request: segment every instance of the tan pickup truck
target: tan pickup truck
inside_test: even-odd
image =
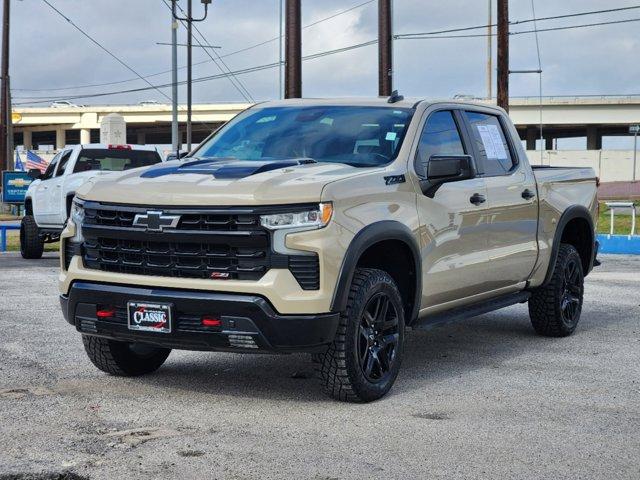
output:
[[[583,300],[583,280],[593,267],[597,251],[593,227],[597,212],[596,179],[593,169],[531,167],[514,126],[502,109],[478,104],[408,100],[396,95],[388,99],[292,100],[254,105],[213,134],[186,158],[93,180],[78,190],[62,240],[61,303],[65,318],[81,333],[89,358],[100,369],[113,375],[139,375],[158,370],[173,349],[272,353],[309,352],[313,355],[323,387],[332,398],[349,401],[372,401],[388,393],[399,372],[406,332],[527,302],[533,327],[539,334],[558,337],[572,334],[579,321]]]

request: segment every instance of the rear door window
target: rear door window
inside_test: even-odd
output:
[[[516,164],[513,160],[507,139],[498,116],[494,115],[471,111],[466,111],[465,115],[470,125],[472,137],[480,154],[480,161],[485,176],[495,176],[508,174]]]
[[[86,171],[123,171],[131,169],[153,165],[161,162],[161,156],[155,151],[140,150],[118,149],[83,149],[80,153],[74,169],[74,173]]]
[[[425,169],[429,159],[434,155],[464,155],[465,151],[459,130],[454,118],[452,111],[438,111],[431,114],[428,119],[421,135],[417,153],[415,165],[416,171],[421,177],[426,177],[426,173]]]
[[[72,150],[68,150],[70,151],[63,152],[62,156],[60,158],[58,167],[55,176],[58,177],[64,175],[67,166],[72,154]]]

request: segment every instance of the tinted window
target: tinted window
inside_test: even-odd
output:
[[[325,106],[308,107],[274,107],[251,109],[240,115],[223,127],[197,150],[193,156],[204,158],[233,158],[239,160],[254,161],[310,158],[320,162],[344,163],[360,167],[367,167],[387,164],[395,158],[400,148],[413,113],[410,109],[387,107]]]
[[[74,172],[90,171],[90,170],[101,171],[122,171],[156,164],[161,162],[161,158],[157,152],[153,151],[118,149],[85,149],[81,151],[75,166]]]
[[[436,155],[464,155],[465,153],[463,145],[459,131],[451,111],[439,111],[430,115],[425,126],[421,136],[418,148],[416,166],[416,171],[419,175],[427,177],[424,167],[431,156]]]
[[[53,175],[54,170],[60,158],[61,154],[61,153],[56,154],[49,164],[46,169],[45,172],[41,178],[43,180],[50,179]]]
[[[473,138],[480,152],[480,160],[483,166],[483,173],[488,176],[504,175],[510,171],[514,165],[506,138],[498,117],[493,115],[475,112],[465,112],[471,127]]]
[[[65,171],[72,153],[72,151],[67,151],[69,152],[64,153],[60,159],[59,164],[59,166],[56,173],[56,177],[62,176],[63,175]]]

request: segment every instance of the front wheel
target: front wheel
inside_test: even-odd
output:
[[[529,300],[529,311],[532,324],[536,332],[541,335],[553,337],[562,337],[570,335],[575,331],[580,318],[583,300],[584,286],[584,276],[581,259],[574,246],[567,244],[561,244],[558,253],[551,280],[546,286],[535,291]]]
[[[395,282],[386,272],[375,269],[357,269],[350,289],[347,306],[341,317],[335,339],[328,349],[319,358],[319,374],[322,385],[326,393],[333,398],[344,401],[355,402],[367,402],[376,400],[384,396],[391,388],[398,374],[403,354],[404,334],[404,312],[401,297]]]
[[[26,259],[37,259],[41,258],[44,250],[44,242],[40,236],[38,227],[33,216],[27,215],[22,218],[20,232],[20,249],[22,257]]]
[[[150,345],[115,341],[103,338],[84,335],[82,337],[86,353],[93,364],[99,369],[112,375],[121,376],[138,376],[150,373],[158,369],[166,360],[172,350]]]

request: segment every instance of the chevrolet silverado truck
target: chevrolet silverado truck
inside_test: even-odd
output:
[[[337,400],[361,402],[376,400],[387,393],[399,374],[406,332],[527,302],[533,329],[542,336],[563,337],[575,332],[583,304],[583,280],[593,267],[597,251],[593,226],[597,211],[596,178],[592,168],[531,168],[515,127],[502,109],[481,104],[411,100],[395,95],[388,99],[288,100],[258,104],[246,110],[209,137],[185,159],[90,181],[78,190],[61,242],[60,300],[65,318],[82,336],[87,355],[96,367],[112,375],[135,376],[158,370],[173,349],[259,353],[309,352],[315,362],[324,391]]]
[[[150,146],[87,144],[66,147],[53,157],[44,174],[38,169],[30,169],[29,176],[34,179],[26,193],[25,206],[26,214],[21,221],[20,238],[21,256],[27,259],[36,259],[42,256],[45,243],[57,242],[69,216],[72,202],[76,190],[88,179],[96,176],[155,164],[162,161],[156,148]]]

